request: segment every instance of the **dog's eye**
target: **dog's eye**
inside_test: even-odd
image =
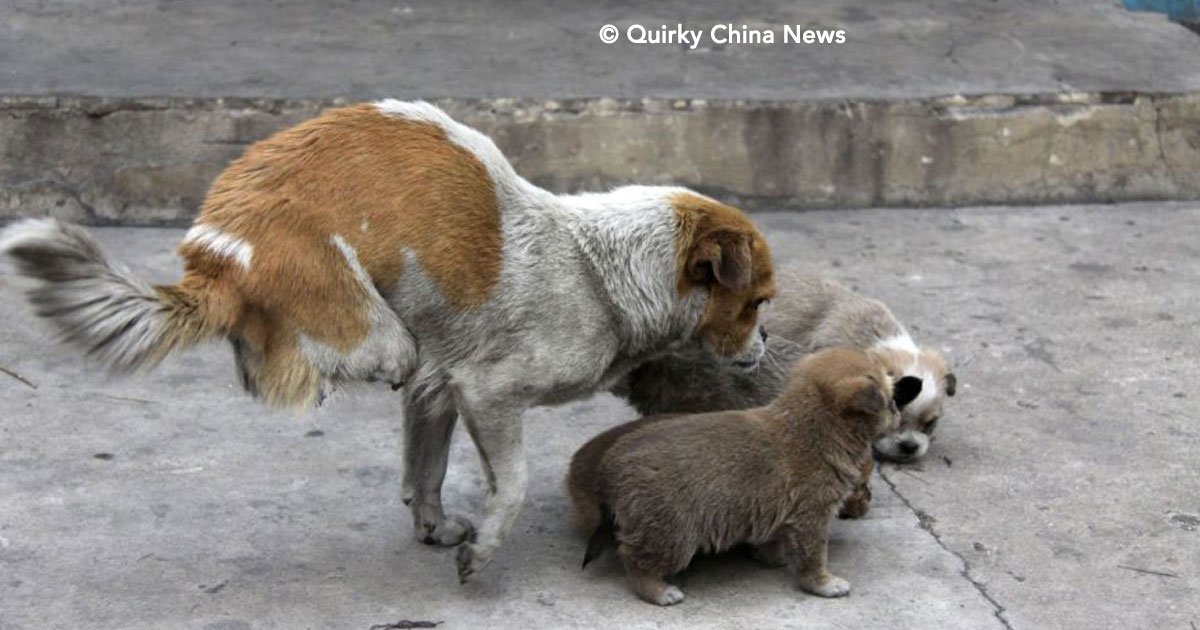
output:
[[[927,434],[931,434],[935,429],[940,418],[941,417],[934,417],[922,427],[922,431]]]

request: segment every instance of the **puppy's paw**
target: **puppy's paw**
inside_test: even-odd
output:
[[[816,584],[808,585],[801,584],[805,590],[813,594],[829,598],[840,597],[848,595],[850,591],[850,583],[845,579],[831,575],[821,582]]]
[[[428,521],[415,528],[415,534],[418,541],[428,545],[441,546],[455,546],[469,539],[475,530],[469,520],[458,516],[447,516],[438,521]]]
[[[870,502],[870,498],[861,498],[856,495],[851,495],[842,505],[837,518],[844,519],[856,519],[861,518],[866,515],[869,509]]]
[[[681,602],[686,598],[681,590],[676,586],[670,585],[662,591],[654,603],[660,606],[670,606]]]
[[[491,563],[495,549],[468,542],[458,546],[456,553],[456,562],[460,583],[464,584],[472,580],[485,568]]]

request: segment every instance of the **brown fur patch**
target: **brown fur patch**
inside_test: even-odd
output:
[[[888,375],[894,379],[903,376],[912,361],[910,353],[890,347],[877,347],[870,348],[871,353],[881,358],[887,367]]]
[[[351,246],[376,287],[393,287],[404,271],[404,250],[411,250],[452,307],[467,309],[484,304],[499,279],[501,264],[500,213],[494,187],[485,166],[471,152],[450,142],[440,126],[384,115],[374,105],[364,104],[330,110],[254,145],[224,171],[211,188],[197,222],[244,241],[254,248],[249,271],[190,242],[179,247],[189,274],[226,281],[240,294],[242,307],[235,329],[264,359],[261,392],[270,402],[286,401],[315,392],[316,373],[302,358],[296,345],[300,332],[341,352],[351,351],[368,333],[367,312],[369,295],[331,240],[336,234]]]
[[[161,359],[174,350],[210,336],[215,333],[227,333],[235,326],[241,307],[240,299],[229,283],[221,278],[195,274],[191,274],[182,279],[176,286],[159,285],[154,288],[163,304],[170,305],[166,310],[171,319],[165,327],[163,341],[155,351],[155,360]]]
[[[918,360],[923,369],[934,376],[943,391],[949,388],[946,380],[949,370],[944,357],[937,351],[927,348],[921,348]]]
[[[775,290],[771,255],[766,240],[745,214],[735,208],[695,194],[679,193],[670,198],[676,217],[676,242],[677,290],[682,295],[698,288],[708,289],[710,297],[696,332],[719,353],[727,356],[737,354],[757,325],[756,301],[773,297]]]

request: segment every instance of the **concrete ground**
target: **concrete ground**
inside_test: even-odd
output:
[[[0,366],[29,382],[0,373],[0,629],[54,628],[367,628],[401,619],[441,621],[443,628],[767,628],[1193,628],[1200,623],[1200,430],[1195,422],[1200,379],[1200,204],[888,211],[884,210],[758,214],[780,261],[835,276],[891,304],[920,340],[945,350],[961,382],[929,456],[920,466],[884,466],[867,519],[836,524],[830,565],[855,586],[846,600],[822,600],[799,592],[782,571],[765,569],[738,557],[702,559],[681,579],[689,600],[669,610],[645,605],[629,594],[613,557],[581,573],[582,543],[571,534],[561,480],[570,453],[590,436],[633,415],[625,405],[607,395],[526,415],[532,486],[508,546],[476,584],[458,586],[450,552],[415,543],[401,494],[397,398],[385,388],[340,396],[306,417],[268,413],[237,390],[227,349],[218,345],[186,353],[145,377],[111,381],[69,350],[54,344],[20,299],[11,271],[0,272]],[[176,277],[176,229],[98,229],[99,238],[138,273],[162,281]],[[469,440],[457,438],[445,495],[454,511],[476,512],[484,486]]]

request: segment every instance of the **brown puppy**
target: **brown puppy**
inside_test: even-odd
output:
[[[592,536],[584,565],[602,548],[607,534],[613,534],[634,591],[646,601],[667,606],[683,600],[683,593],[663,579],[685,568],[698,551],[720,552],[742,543],[758,546],[761,558],[773,564],[791,563],[802,589],[828,598],[848,594],[849,583],[829,573],[826,566],[827,529],[834,512],[857,482],[860,467],[876,437],[896,426],[899,401],[909,401],[920,393],[920,379],[902,379],[892,388],[886,357],[878,351],[839,347],[811,354],[793,366],[783,393],[768,405],[754,409],[693,415],[653,416],[610,429],[585,444],[572,458],[567,484],[583,534]]]

